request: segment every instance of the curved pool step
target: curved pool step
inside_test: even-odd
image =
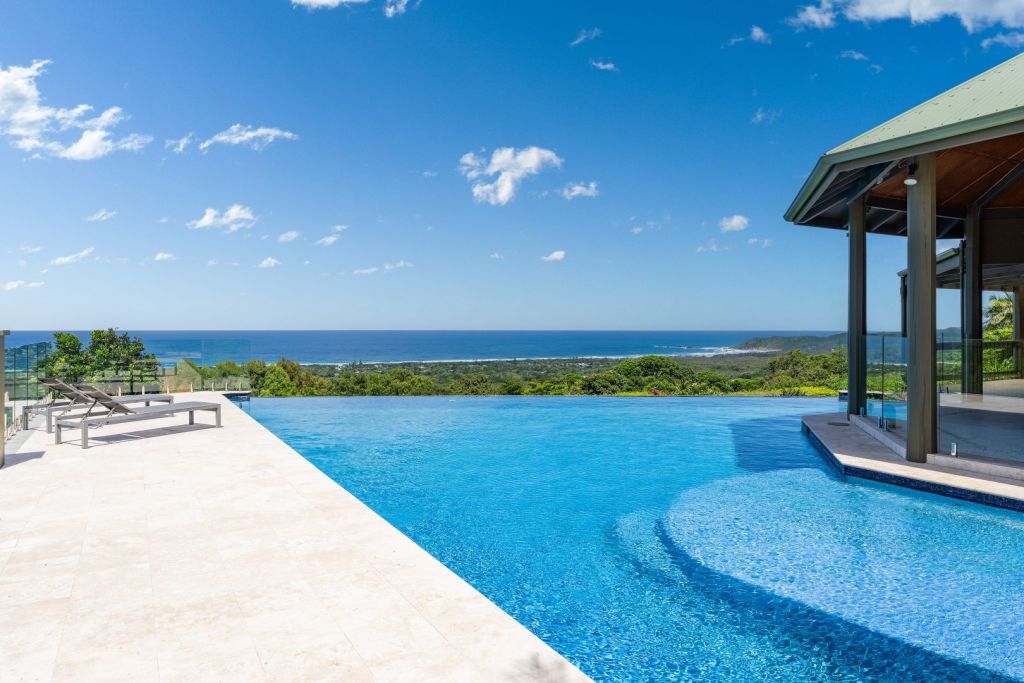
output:
[[[664,539],[689,577],[739,604],[754,605],[757,611],[773,614],[778,622],[825,644],[859,642],[912,673],[939,665],[959,671],[959,680],[1024,676],[1024,624],[1020,619],[1024,604],[1024,516],[870,483],[841,483],[816,470],[791,470],[724,479],[683,493],[662,521]],[[837,640],[831,632],[853,630]]]

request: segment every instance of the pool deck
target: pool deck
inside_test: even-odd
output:
[[[176,400],[215,400],[224,403],[223,428],[187,425],[187,416],[111,426],[93,432],[89,449],[80,449],[76,434],[59,447],[39,428],[18,444],[0,473],[0,681],[95,680],[172,681],[235,680],[312,681],[585,681],[589,679],[533,634],[218,393],[177,394]],[[203,412],[195,421],[213,423]]]
[[[932,463],[915,463],[907,461],[894,450],[899,442],[883,443],[884,436],[875,435],[868,419],[855,417],[849,422],[845,413],[833,413],[803,417],[803,428],[821,452],[844,475],[871,479],[1004,508],[1024,511],[1024,480],[968,470],[960,466],[954,468]],[[949,462],[949,456],[942,456]]]

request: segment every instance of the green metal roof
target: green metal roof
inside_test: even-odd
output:
[[[1024,107],[1024,54],[1021,54],[961,84],[829,151],[826,156],[836,154],[949,126],[967,121],[979,119],[1003,112]]]
[[[891,155],[892,160],[900,158],[899,151],[924,144],[934,143],[1010,124],[1024,122],[1024,53],[1015,57],[866,132],[831,150],[821,157],[786,214],[786,220],[797,221],[818,189],[838,164],[849,166],[858,159],[870,157],[876,162],[879,155]]]

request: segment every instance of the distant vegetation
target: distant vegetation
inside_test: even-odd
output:
[[[691,365],[693,360],[652,355],[616,361],[517,361],[468,364],[413,364],[418,368],[380,366],[306,366],[284,359],[272,365],[255,360],[243,366],[253,389],[259,396],[414,396],[437,395],[670,395],[695,396],[724,395],[833,396],[846,384],[846,357],[841,351],[813,356],[797,350],[769,358],[759,358],[753,363],[733,361],[734,371],[708,370],[705,358]],[[578,366],[566,369],[568,363]]]
[[[846,347],[847,341],[846,332],[827,336],[812,336],[808,335],[787,337],[783,336],[759,337],[746,340],[736,347],[741,350],[781,352],[798,350],[813,354],[826,354]]]
[[[55,333],[54,349],[40,365],[41,373],[71,381],[124,382],[133,390],[137,383],[158,380],[167,389],[250,387],[256,395],[271,397],[306,396],[547,395],[655,395],[700,396],[719,395],[832,396],[846,385],[846,356],[840,347],[816,355],[799,348],[780,353],[753,353],[706,357],[652,355],[626,359],[550,359],[503,361],[328,365],[303,365],[285,358],[273,363],[255,360],[242,364],[230,360],[204,367],[188,359],[180,361],[174,369],[161,369],[153,355],[146,352],[140,340],[111,330],[96,330],[86,345],[74,334]],[[832,344],[813,337],[801,343],[810,349]],[[748,341],[744,346],[758,348],[774,339]]]

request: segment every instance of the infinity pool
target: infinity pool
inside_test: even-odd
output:
[[[835,476],[800,432],[799,415],[836,410],[835,400],[727,398],[434,398],[253,399],[250,413],[325,472],[597,680],[788,681],[1001,681],[1024,677],[1024,515]]]

